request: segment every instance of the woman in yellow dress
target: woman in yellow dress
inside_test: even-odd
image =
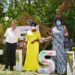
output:
[[[39,66],[38,56],[39,50],[39,41],[41,38],[40,32],[36,29],[36,23],[33,22],[29,25],[31,26],[31,30],[28,31],[26,36],[26,40],[25,40],[27,43],[27,48],[26,55],[26,59],[24,65],[23,70],[30,71],[34,71],[38,70]]]

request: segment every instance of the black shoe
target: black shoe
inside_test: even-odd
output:
[[[22,72],[26,72],[26,70],[22,70]]]
[[[14,69],[10,69],[10,71],[14,71]]]

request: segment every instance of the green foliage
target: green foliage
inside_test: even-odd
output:
[[[72,47],[72,51],[75,51],[75,47]]]
[[[0,13],[4,12],[3,11],[3,5],[4,4],[0,3]]]
[[[64,0],[33,0],[34,2],[30,4],[26,3],[27,0],[15,0],[17,2],[15,3],[12,2],[13,0],[9,0],[10,2],[10,4],[7,12],[3,13],[2,13],[4,8],[3,4],[5,3],[7,6],[7,1],[6,3],[7,0],[2,0],[2,3],[0,3],[0,24],[2,24],[4,28],[5,29],[11,25],[11,20],[14,19],[18,18],[19,17],[25,15],[23,14],[27,14],[33,17],[34,20],[38,23],[42,23],[42,25],[44,25],[48,27],[51,27],[54,21],[55,15],[56,17],[56,12],[59,6],[60,5],[61,5]],[[67,12],[63,13],[62,17],[64,22],[64,26],[65,24],[68,28],[70,35],[70,37],[74,39],[75,41],[75,3],[73,2]],[[72,60],[72,55],[69,55],[69,58],[67,59]],[[4,16],[6,16],[10,18],[6,21]],[[3,59],[5,59],[3,60],[0,61],[1,62],[2,62],[6,59],[3,58],[5,57],[1,56],[0,58]],[[0,48],[5,48],[1,43]],[[72,49],[75,51],[75,48]]]
[[[0,18],[4,17],[5,15],[5,13],[3,13],[3,9],[4,7],[2,3],[0,1]]]
[[[68,62],[72,62],[73,60],[73,55],[72,54],[68,54],[67,59]]]
[[[63,19],[65,23],[65,25],[67,25],[70,35],[70,37],[74,38],[75,41],[75,4],[72,4],[68,10],[68,11],[63,14]]]
[[[56,10],[58,6],[55,0],[42,0],[44,1],[40,0],[39,2],[34,2],[34,4],[32,4],[31,8],[29,13],[36,19],[34,20],[37,20],[43,24],[49,27],[51,27],[48,25],[52,25],[52,21],[53,21],[55,16]]]
[[[26,3],[26,0],[18,0],[20,1],[16,0],[16,1],[15,5],[12,1],[12,0],[10,2],[10,4],[8,10],[6,13],[6,16],[10,17],[9,18],[9,20],[7,22],[3,20],[5,19],[3,18],[0,20],[3,24],[5,28],[9,27],[10,25],[11,20],[14,19],[15,19],[25,13],[27,13],[32,16],[37,23],[41,23],[46,26],[49,27],[51,27],[53,23],[54,19],[56,15],[56,12],[59,6],[60,5],[61,5],[64,0],[37,0],[39,1],[33,0],[34,2],[30,4]],[[66,12],[62,15],[63,19],[63,21],[64,21],[66,26],[68,27],[70,34],[71,37],[75,39],[75,3],[72,3],[70,8],[69,8],[67,12]],[[5,2],[7,1],[3,0],[4,3],[7,3]]]

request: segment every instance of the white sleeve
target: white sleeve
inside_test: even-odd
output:
[[[7,29],[4,35],[4,37],[7,37],[8,33],[8,29]]]

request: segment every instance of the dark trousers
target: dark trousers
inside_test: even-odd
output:
[[[9,66],[11,71],[12,70],[14,65],[16,64],[16,53],[17,43],[9,44],[11,43],[6,43],[6,59],[5,68],[7,69]]]

